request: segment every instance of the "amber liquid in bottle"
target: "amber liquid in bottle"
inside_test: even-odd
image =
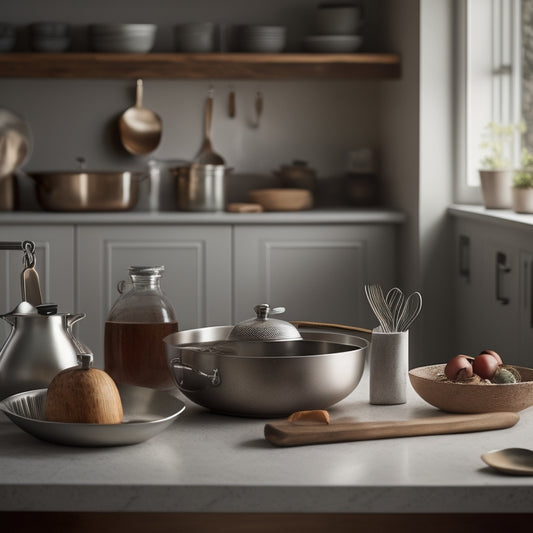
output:
[[[178,331],[178,322],[152,323],[118,322],[107,321],[105,325],[105,370],[114,379],[117,384],[129,384],[163,390],[169,390],[175,387],[167,362],[165,347],[163,340],[167,335]]]

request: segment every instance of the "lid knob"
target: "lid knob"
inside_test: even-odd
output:
[[[238,324],[233,327],[228,337],[229,340],[268,341],[291,340],[300,340],[302,338],[297,328],[288,322],[281,320],[269,318],[269,315],[285,313],[285,307],[275,307],[271,308],[269,304],[259,304],[253,308],[256,313],[256,317],[245,321]]]

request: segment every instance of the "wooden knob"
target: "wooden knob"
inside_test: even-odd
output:
[[[57,374],[49,385],[45,403],[45,419],[49,421],[77,423],[118,424],[123,421],[123,410],[120,395],[114,381],[106,372],[92,367],[92,354],[84,354],[80,356],[81,364],[64,370]]]

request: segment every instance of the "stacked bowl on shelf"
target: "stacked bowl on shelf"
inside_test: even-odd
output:
[[[70,27],[67,23],[59,22],[36,22],[29,25],[30,33],[30,37],[32,50],[39,52],[63,52],[67,50],[71,44]]]
[[[94,24],[89,27],[89,33],[90,45],[93,51],[97,52],[120,53],[145,53],[150,51],[154,46],[157,27],[155,24],[132,24],[111,23],[107,24]]]
[[[15,26],[9,23],[4,22],[0,22],[0,52],[6,52],[10,51],[14,48],[16,41],[16,33]]]
[[[278,53],[284,50],[286,43],[286,28],[282,26],[248,25],[244,25],[239,28],[239,47],[241,51],[255,53]]]
[[[362,44],[362,37],[357,33],[360,28],[361,22],[361,11],[360,7],[352,3],[325,3],[318,5],[316,16],[316,24],[317,34],[306,37],[304,42],[306,50],[311,52],[326,53],[348,53],[356,51]]]
[[[190,53],[207,53],[216,51],[217,47],[217,26],[212,22],[194,22],[178,24],[174,28],[174,41],[176,51]]]

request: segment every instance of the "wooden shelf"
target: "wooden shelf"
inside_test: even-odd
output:
[[[96,78],[119,79],[151,78],[170,79],[312,79],[395,79],[401,76],[401,58],[395,54],[305,54],[301,53],[263,54],[232,53],[192,54],[158,53],[138,54],[87,53],[0,53],[0,78]]]

